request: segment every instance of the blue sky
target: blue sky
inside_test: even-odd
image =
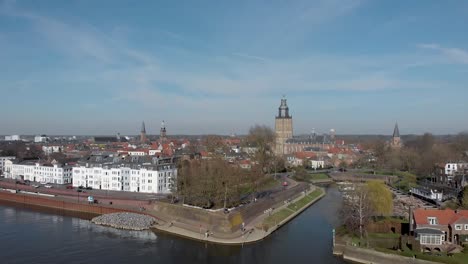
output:
[[[142,119],[146,121],[148,133],[157,134],[161,120],[166,120],[169,134],[246,133],[249,127],[256,123],[272,126],[282,95],[286,94],[294,122],[295,133],[309,133],[313,128],[321,133],[335,127],[338,134],[391,134],[395,121],[399,122],[401,134],[430,132],[438,134],[468,131],[468,1],[356,1],[352,0],[282,1],[96,1],[90,0],[10,1],[0,0],[0,67],[1,117],[0,134],[138,134]]]

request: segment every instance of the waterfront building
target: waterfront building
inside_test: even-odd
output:
[[[287,140],[293,137],[293,130],[292,117],[289,113],[289,109],[287,104],[287,100],[282,97],[280,106],[278,110],[278,114],[275,119],[275,155],[283,155],[287,154],[285,147],[285,144]]]
[[[128,156],[124,157],[115,155],[99,155],[84,158],[79,161],[77,166],[73,168],[73,186],[77,187],[81,186],[88,187],[95,189],[119,191],[154,193],[171,193],[173,187],[173,183],[177,176],[177,169],[173,157],[165,158],[146,156]]]
[[[26,180],[44,183],[67,184],[72,182],[72,166],[67,163],[60,163],[55,160],[50,162],[37,160],[26,160],[22,161],[14,160],[6,160],[5,163],[5,173],[4,171],[5,178],[8,178],[20,180]]]
[[[416,209],[413,213],[411,221],[411,227],[414,231],[416,238],[421,246],[421,250],[430,251],[434,250],[439,251],[446,251],[453,249],[453,245],[460,245],[468,243],[468,210],[455,210],[447,209],[443,210],[421,209]]]
[[[7,160],[13,160],[17,157],[11,156],[0,156],[0,175],[3,175],[3,173],[5,170],[5,164]]]

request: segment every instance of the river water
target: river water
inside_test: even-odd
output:
[[[218,246],[192,241],[161,233],[116,230],[111,228],[94,225],[87,220],[66,215],[60,215],[36,211],[9,204],[0,203],[0,263],[114,263],[220,263],[224,264],[231,263],[280,263],[284,264],[309,263],[344,263],[341,259],[335,258],[332,254],[332,227],[339,225],[338,212],[341,205],[341,196],[336,187],[328,187],[326,196],[310,207],[296,218],[281,228],[264,241],[250,245],[240,246]]]

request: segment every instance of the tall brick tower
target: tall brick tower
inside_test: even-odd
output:
[[[278,110],[278,115],[275,119],[275,154],[280,156],[286,154],[285,147],[286,140],[293,137],[293,132],[292,117],[289,113],[289,109],[287,105],[287,101],[284,96],[281,100],[281,104]]]
[[[144,121],[143,120],[140,134],[140,143],[145,143],[147,140],[146,134],[146,130]]]
[[[161,124],[160,135],[160,139],[161,141],[165,141],[166,139],[166,130],[165,121],[163,120]]]

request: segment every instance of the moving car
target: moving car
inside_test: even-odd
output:
[[[49,184],[45,184],[47,185],[44,185],[44,187],[48,188],[52,188],[53,186]]]

